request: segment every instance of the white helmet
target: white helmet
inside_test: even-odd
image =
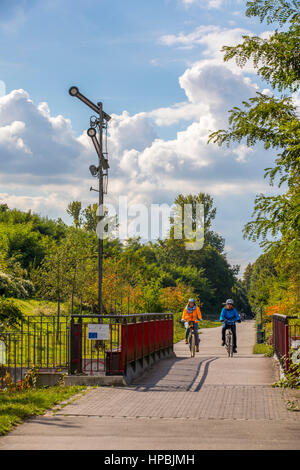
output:
[[[230,304],[233,305],[234,303],[235,302],[231,299],[227,299],[226,302],[226,304]]]

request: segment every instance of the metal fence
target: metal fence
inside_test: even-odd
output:
[[[52,316],[41,315],[39,316],[33,316],[23,317],[22,321],[14,328],[0,333],[0,340],[1,344],[0,353],[0,387],[4,387],[4,377],[6,373],[9,373],[14,383],[24,379],[26,372],[30,369],[34,367],[47,371],[68,370],[69,365],[70,347],[70,317],[63,316],[58,319]]]
[[[155,354],[159,355],[168,350],[173,349],[173,314],[158,314],[116,315],[77,315],[60,317],[59,322],[55,316],[28,316],[13,330],[2,332],[0,336],[0,388],[5,387],[5,374],[9,374],[14,384],[23,379],[28,370],[34,367],[43,372],[63,372],[71,374],[104,375],[122,375],[126,373],[126,369],[129,364],[135,364]],[[97,325],[102,325],[101,329],[105,331],[105,335],[100,340],[95,332]]]
[[[122,321],[126,321],[124,316],[107,315],[103,316],[95,315],[73,315],[71,321],[71,335],[69,373],[72,374],[104,375],[106,371],[114,369],[114,373],[122,372],[120,367],[106,365],[108,360],[112,363],[114,355],[121,351],[121,333]],[[97,334],[91,334],[91,326],[95,332],[95,325],[102,325],[102,329],[106,327],[106,335],[101,339],[97,339]]]
[[[296,317],[277,314],[273,314],[273,332],[272,341],[274,348],[275,353],[284,366],[287,371],[289,368],[293,351],[300,347],[300,320]]]
[[[160,354],[165,350],[173,348],[173,314],[166,314],[158,313],[156,314],[112,315],[107,315],[103,316],[95,315],[88,316],[84,315],[73,315],[71,322],[71,346],[70,373],[85,373],[91,375],[122,375],[126,373],[127,366],[143,360],[154,354]],[[101,320],[107,327],[108,335],[106,340],[89,338],[89,328]]]

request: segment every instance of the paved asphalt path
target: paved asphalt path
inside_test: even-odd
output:
[[[279,378],[274,359],[251,354],[255,338],[255,326],[253,321],[247,321],[237,325],[238,353],[228,359],[225,349],[221,345],[221,328],[202,329],[200,349],[195,358],[190,358],[187,345],[180,341],[175,347],[176,357],[162,360],[129,387],[99,387],[91,390],[84,396],[59,409],[49,411],[44,415],[29,419],[7,435],[0,438],[0,450],[40,450],[44,449],[87,450],[97,449],[112,450],[134,449],[155,450],[236,449],[300,449],[300,412],[287,410],[287,401],[295,400],[295,392],[270,387],[272,383]]]

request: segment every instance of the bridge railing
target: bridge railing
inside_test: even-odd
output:
[[[291,320],[296,320],[297,317],[278,314],[273,314],[273,332],[272,341],[274,348],[275,353],[284,366],[287,371],[290,365],[290,358],[292,349],[300,346],[300,322],[291,322]]]
[[[69,370],[70,374],[82,373],[90,375],[125,375],[129,365],[135,366],[139,363],[141,364],[152,357],[158,358],[168,352],[173,351],[173,314],[167,313],[143,313],[145,314],[121,315],[73,315],[71,321],[70,350],[70,365]],[[98,330],[104,330],[103,339],[99,339],[96,332],[93,336],[90,332]]]
[[[135,363],[156,354],[159,356],[163,351],[173,349],[173,314],[145,314],[142,316],[138,316],[134,317],[127,322],[122,324],[121,365],[124,372],[129,363]]]
[[[54,372],[59,370],[68,371],[70,343],[69,345],[70,333],[70,316],[62,316],[58,319],[52,315],[33,315],[31,316],[23,316],[19,323],[12,327],[0,331],[0,389],[5,387],[6,383],[4,379],[5,375],[9,374],[11,379],[14,384],[24,379],[28,370],[34,367],[42,371]]]

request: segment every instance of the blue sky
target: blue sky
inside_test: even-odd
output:
[[[68,86],[78,83],[94,101],[101,99],[109,111],[119,114],[125,109],[133,113],[171,105],[186,98],[178,83],[178,77],[186,70],[186,65],[199,59],[203,47],[188,49],[172,49],[162,46],[160,39],[163,35],[182,33],[188,33],[200,25],[213,25],[226,28],[251,28],[255,33],[265,30],[264,26],[247,18],[243,14],[245,1],[225,0],[220,8],[204,8],[196,2],[186,6],[181,0],[92,0],[0,0],[1,6],[0,37],[1,57],[0,66],[2,80],[6,83],[7,91],[23,87],[35,102],[47,100],[53,114],[62,114],[71,118],[76,111],[67,94]],[[73,128],[79,132],[85,124],[84,117],[80,118],[73,121]]]
[[[266,25],[245,17],[245,0],[73,0],[0,0],[1,13],[0,20],[0,98],[0,158],[0,200],[25,210],[30,208],[44,215],[66,218],[65,208],[70,200],[79,199],[86,205],[94,202],[95,194],[88,192],[92,182],[87,168],[96,158],[85,134],[90,115],[90,110],[68,94],[69,86],[75,85],[94,102],[102,100],[106,111],[113,116],[110,127],[109,148],[111,156],[111,167],[108,199],[112,201],[120,194],[127,195],[134,202],[171,203],[179,191],[185,193],[205,191],[214,197],[218,212],[214,228],[226,238],[226,251],[230,262],[244,266],[260,254],[258,246],[242,239],[241,229],[251,216],[255,194],[270,190],[263,177],[264,169],[272,163],[274,155],[259,146],[253,150],[241,145],[228,150],[207,144],[208,133],[226,125],[228,109],[260,91],[270,92],[267,85],[260,82],[251,65],[242,70],[232,64],[224,64],[220,50],[223,44],[239,43],[243,34],[268,34]]]

